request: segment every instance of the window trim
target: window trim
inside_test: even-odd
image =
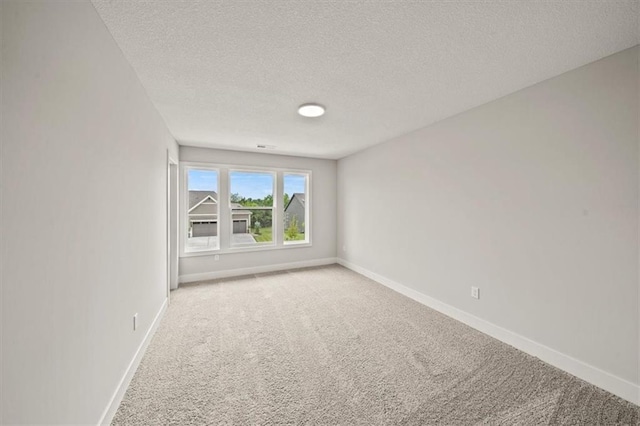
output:
[[[283,190],[281,199],[284,199],[284,175],[292,175],[305,176],[305,216],[305,220],[304,224],[305,230],[305,240],[289,241],[284,240],[284,234],[286,230],[285,225],[285,213],[284,209],[288,206],[283,206],[282,225],[283,245],[288,246],[298,246],[311,244],[311,228],[307,227],[307,223],[311,223],[310,219],[311,211],[310,181],[311,180],[310,173],[303,173],[287,171],[282,171],[282,178]]]
[[[220,207],[221,172],[219,168],[205,163],[192,163],[180,162],[179,166],[181,170],[182,179],[181,192],[180,196],[182,197],[179,215],[179,225],[180,257],[185,257],[208,254],[214,252],[218,252],[221,244],[220,237]],[[215,172],[217,173],[217,187],[216,192],[218,195],[218,199],[216,203],[218,207],[218,211],[216,216],[218,241],[218,249],[187,251],[186,243],[187,241],[187,226],[190,222],[189,215],[188,176],[189,170],[201,170]]]
[[[277,172],[272,170],[268,171],[243,168],[227,168],[229,188],[228,195],[228,206],[230,218],[229,222],[230,226],[230,235],[233,235],[233,219],[232,215],[234,210],[231,206],[231,174],[235,172],[244,173],[251,173],[270,174],[272,177],[272,192],[273,202],[271,207],[256,206],[255,209],[264,210],[271,210],[272,214],[272,242],[262,242],[238,244],[233,244],[230,238],[229,243],[229,247],[230,249],[261,247],[272,247],[277,245],[275,234],[277,230],[277,225],[275,221],[277,208],[278,204],[276,199],[277,181]],[[251,210],[253,207],[246,207],[247,210]]]
[[[261,251],[308,248],[312,246],[312,225],[304,232],[309,234],[306,241],[284,243],[284,206],[280,199],[284,197],[283,174],[298,174],[307,176],[305,201],[307,207],[306,217],[308,215],[307,223],[312,224],[312,170],[281,167],[270,167],[241,164],[210,163],[202,162],[180,161],[179,166],[184,180],[181,186],[180,219],[180,258]],[[272,223],[276,224],[278,231],[274,233],[272,226],[273,243],[231,246],[230,236],[233,228],[233,221],[231,217],[230,192],[230,174],[231,170],[249,172],[269,172],[274,174],[274,201]],[[188,187],[187,174],[189,169],[198,169],[218,171],[218,239],[218,249],[186,252],[186,225],[188,218]],[[223,209],[224,204],[221,199],[226,199],[227,207]],[[222,224],[228,222],[228,226]]]

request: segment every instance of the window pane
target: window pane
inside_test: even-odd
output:
[[[189,252],[219,249],[218,196],[218,172],[214,170],[198,169],[187,169],[188,204],[186,237],[186,244],[185,251]]]
[[[300,242],[307,242],[308,240],[306,231],[308,214],[307,213],[307,174],[285,174],[283,175],[284,183],[284,193],[283,197],[284,213],[284,224],[283,228],[285,244]]]
[[[243,206],[273,206],[273,188],[274,178],[273,174],[264,172],[242,172],[234,171],[230,173],[230,181],[231,203],[238,203]]]
[[[273,243],[272,233],[274,174],[265,172],[249,172],[231,171],[230,176],[230,203],[232,211],[232,229],[231,246],[248,245],[262,243]]]

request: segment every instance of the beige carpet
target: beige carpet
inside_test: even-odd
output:
[[[639,408],[573,377],[338,265],[245,277],[186,286],[172,293],[171,304],[149,347],[112,423],[120,425],[282,424],[359,425],[398,424],[403,425],[542,424],[639,424]]]

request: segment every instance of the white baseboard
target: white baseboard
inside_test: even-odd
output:
[[[121,379],[109,403],[103,413],[98,424],[101,425],[110,425],[113,418],[135,373],[146,350],[159,324],[162,317],[166,311],[168,299],[165,299],[160,309],[156,315],[143,340],[139,346],[125,373]]]
[[[261,266],[226,270],[214,271],[202,273],[181,275],[179,278],[179,284],[186,283],[239,276],[278,271],[291,269],[336,264],[336,258],[324,258],[322,259],[317,259],[287,263]]]
[[[362,267],[340,258],[336,262],[393,290],[482,332],[575,376],[637,405],[640,405],[640,386],[590,365],[558,351],[456,308]]]

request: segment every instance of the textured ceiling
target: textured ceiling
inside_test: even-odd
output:
[[[639,1],[438,1],[422,2],[364,1],[157,1],[151,2],[94,0],[94,5],[137,74],[179,144],[256,151],[256,144],[276,145],[271,152],[328,158],[338,158],[435,122],[569,70],[638,44]],[[318,119],[302,118],[295,113],[298,105],[312,100],[327,106],[327,115]]]

